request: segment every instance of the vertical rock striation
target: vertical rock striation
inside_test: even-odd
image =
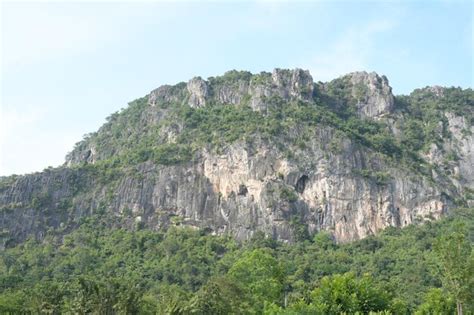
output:
[[[276,69],[271,73],[251,74],[247,72],[230,71],[222,77],[204,79],[197,77],[174,86],[163,86],[149,93],[145,106],[137,107],[141,111],[116,113],[97,133],[80,143],[68,156],[64,167],[24,176],[4,178],[0,181],[0,220],[4,247],[32,236],[40,239],[53,230],[64,234],[79,225],[82,217],[105,212],[110,216],[110,225],[119,224],[131,229],[141,227],[158,230],[173,225],[210,229],[216,233],[229,233],[241,240],[250,238],[257,230],[277,239],[292,242],[298,237],[295,231],[302,227],[311,234],[323,230],[330,231],[338,242],[346,242],[372,235],[389,226],[399,227],[441,217],[453,207],[456,200],[474,191],[474,146],[472,120],[449,111],[444,112],[450,136],[442,145],[433,144],[421,158],[430,165],[431,174],[418,174],[387,158],[374,148],[354,138],[342,137],[337,126],[323,123],[304,129],[297,126],[277,143],[257,133],[251,140],[238,139],[217,150],[208,145],[196,148],[191,159],[178,163],[158,163],[152,158],[118,169],[101,168],[101,162],[117,157],[121,146],[131,146],[142,137],[152,137],[149,146],[175,144],[187,124],[174,118],[172,107],[200,110],[209,106],[248,106],[257,113],[266,117],[275,103],[294,106],[325,101],[324,110],[335,113],[353,110],[358,118],[389,124],[395,142],[402,142],[404,136],[401,126],[405,118],[399,111],[386,77],[375,73],[355,72],[324,84],[315,84],[309,71]],[[145,147],[129,160],[151,153]],[[443,98],[443,89],[438,87],[432,93]],[[449,153],[457,156],[444,163]],[[304,138],[302,145],[294,144]]]

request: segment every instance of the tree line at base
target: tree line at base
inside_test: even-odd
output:
[[[63,238],[52,233],[40,242],[32,240],[0,252],[0,314],[278,314],[473,314],[474,289],[473,208],[458,210],[455,214],[439,221],[401,229],[389,228],[378,236],[374,236],[349,244],[335,244],[328,233],[322,232],[293,244],[286,244],[272,240],[258,232],[250,242],[238,243],[229,236],[215,236],[205,232],[176,227],[164,232],[141,230],[132,231],[107,227],[105,215],[88,218],[79,229]]]

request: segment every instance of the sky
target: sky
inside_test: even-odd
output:
[[[413,89],[431,85],[473,87],[473,5],[471,1],[393,1],[306,1],[302,2],[254,1],[96,2],[31,2],[5,1],[1,3],[0,175],[24,174],[63,164],[65,156],[84,135],[97,130],[109,115],[127,106],[128,102],[145,95],[162,84],[174,84],[198,76],[205,78],[222,74],[229,70],[270,71],[275,68],[301,68],[310,70],[315,81],[327,81],[350,72],[364,70],[386,75],[395,94],[409,94]]]

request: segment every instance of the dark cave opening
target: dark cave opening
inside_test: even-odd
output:
[[[302,175],[298,180],[296,184],[295,189],[299,194],[303,193],[306,186],[306,184],[309,179],[310,178],[306,175]]]

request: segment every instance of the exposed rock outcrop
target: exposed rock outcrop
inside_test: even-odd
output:
[[[159,229],[172,224],[171,217],[181,217],[180,225],[202,228],[210,228],[218,233],[229,233],[241,240],[248,239],[257,231],[262,231],[275,238],[285,241],[294,241],[293,225],[296,219],[312,233],[322,230],[330,230],[338,241],[345,242],[371,235],[389,226],[404,226],[427,219],[436,219],[445,214],[450,204],[438,189],[422,178],[411,177],[409,173],[389,167],[390,180],[382,184],[354,173],[353,169],[363,169],[369,166],[388,167],[369,152],[359,148],[349,141],[344,142],[343,153],[336,155],[327,155],[326,143],[330,143],[334,133],[321,129],[315,133],[309,149],[304,154],[311,157],[297,162],[284,158],[275,148],[259,142],[258,149],[239,142],[229,147],[221,154],[206,152],[195,162],[184,165],[164,167],[146,163],[131,174],[123,174],[115,184],[103,186],[90,177],[83,174],[78,177],[69,169],[43,174],[21,177],[7,189],[0,192],[0,203],[5,207],[15,207],[10,213],[2,213],[2,223],[8,234],[17,239],[23,239],[29,234],[43,237],[49,228],[70,227],[80,221],[80,217],[95,213],[105,206],[107,211],[119,217],[130,215],[129,227],[134,228],[138,216],[142,225],[151,229]],[[48,211],[32,203],[32,196],[44,195],[48,205]],[[93,187],[92,191],[77,194],[74,179],[82,178],[80,184]],[[62,200],[72,200],[67,209],[62,209]]]
[[[67,166],[39,173],[0,180],[0,225],[4,247],[32,236],[41,239],[49,232],[66,233],[80,224],[81,218],[96,213],[109,213],[111,225],[118,224],[133,229],[139,226],[157,230],[172,225],[206,228],[218,233],[229,233],[241,240],[248,239],[258,230],[274,238],[290,242],[295,240],[295,224],[304,227],[310,234],[322,230],[330,231],[338,242],[345,242],[366,237],[390,226],[400,227],[419,222],[436,219],[449,212],[455,201],[474,188],[474,145],[472,121],[458,114],[446,111],[446,124],[434,131],[442,135],[446,127],[452,135],[441,145],[435,144],[421,157],[429,164],[432,175],[415,173],[384,157],[373,148],[354,138],[344,137],[333,125],[320,123],[308,129],[294,127],[289,138],[277,144],[258,134],[250,141],[241,140],[226,144],[220,151],[205,145],[195,150],[193,158],[180,163],[157,163],[151,158],[145,161],[139,159],[152,155],[147,147],[141,147],[137,155],[129,154],[124,161],[138,159],[139,163],[124,167],[120,171],[90,167],[100,161],[116,157],[119,145],[126,146],[144,135],[153,137],[149,145],[176,143],[185,125],[168,113],[173,104],[183,109],[217,106],[247,105],[264,117],[274,103],[305,106],[317,99],[328,100],[327,106],[338,106],[328,117],[351,106],[360,118],[380,120],[394,111],[395,103],[387,78],[373,73],[355,72],[325,84],[315,85],[309,71],[276,69],[271,73],[253,74],[233,71],[221,77],[204,80],[198,77],[174,86],[163,86],[151,92],[130,116],[115,115],[92,137],[81,142],[67,157]],[[403,121],[403,112],[387,119],[395,142],[405,137],[398,121]],[[437,89],[433,93],[442,96],[444,92]]]
[[[195,77],[189,81],[187,85],[187,89],[189,93],[189,98],[188,102],[189,106],[194,107],[201,107],[205,105],[209,94],[209,89],[208,85],[206,81],[199,77]]]
[[[388,80],[385,76],[380,76],[374,72],[368,73],[364,71],[362,72],[353,72],[329,82],[323,85],[323,89],[336,99],[339,107],[354,106],[357,113],[361,118],[379,119],[391,113],[394,107],[394,98]]]
[[[179,102],[183,99],[184,95],[182,92],[183,89],[175,86],[164,85],[150,92],[149,96],[148,101],[150,105],[154,106],[159,103],[164,103]]]
[[[90,163],[92,164],[96,162],[96,150],[94,146],[91,146],[81,150],[79,154],[68,157],[67,156],[67,160],[66,164],[69,166],[72,166],[76,164],[83,163]]]
[[[377,75],[374,71],[370,73],[364,72],[355,72],[348,75],[349,78],[352,85],[351,94],[357,101],[356,105],[358,113],[363,117],[377,118],[390,113],[393,109],[394,103],[394,99],[391,88],[386,77]]]
[[[188,82],[186,86],[187,98],[184,94],[174,87],[166,85],[154,90],[150,92],[148,100],[149,104],[154,105],[158,102],[176,102],[174,103],[186,102],[190,106],[194,108],[202,107],[211,102],[222,104],[230,104],[234,105],[247,102],[255,111],[266,112],[271,97],[278,97],[285,101],[296,100],[311,101],[313,96],[314,86],[313,79],[309,72],[299,69],[290,70],[282,69],[275,69],[271,74],[264,72],[258,75],[243,75],[236,79],[220,82],[206,81],[199,77],[195,77]],[[241,74],[236,71],[230,71],[223,76],[237,75]]]
[[[275,86],[275,90],[283,99],[288,100],[292,98],[297,99],[304,100],[308,101],[312,99],[313,93],[313,79],[309,72],[300,69],[290,70],[275,69],[272,74],[273,82]]]

